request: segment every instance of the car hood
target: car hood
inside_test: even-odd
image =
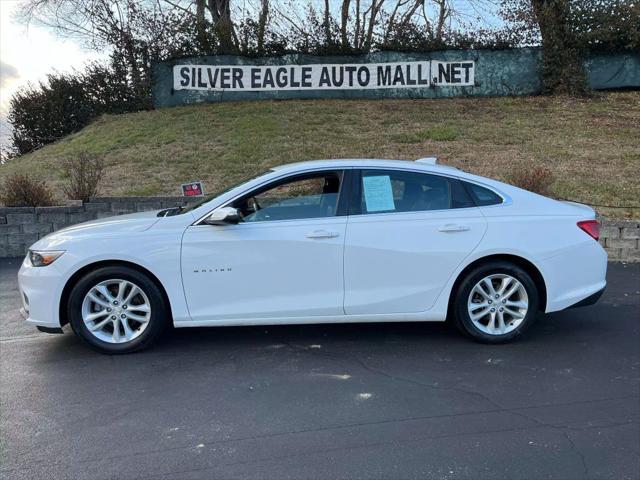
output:
[[[97,235],[115,235],[145,231],[161,219],[157,216],[158,210],[131,214],[109,217],[89,221],[61,229],[41,239],[30,248],[35,249],[52,249],[70,240],[82,237],[87,237]]]

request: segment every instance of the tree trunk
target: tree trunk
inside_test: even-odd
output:
[[[366,52],[370,52],[373,40],[373,36],[375,27],[378,20],[378,14],[385,0],[372,0],[370,8],[370,16],[365,39],[363,43],[363,50]]]
[[[448,15],[446,0],[439,0],[436,2],[439,6],[438,20],[436,28],[436,33],[435,37],[439,42],[442,38],[444,30],[444,24],[446,19]]]
[[[207,41],[206,20],[205,16],[206,4],[206,0],[196,0],[196,31],[197,39],[199,46],[202,51],[206,50]]]
[[[330,7],[329,0],[324,0],[324,11],[323,16],[324,14],[323,24],[325,39],[325,44],[327,45],[331,43],[330,15]]]
[[[219,53],[224,54],[232,54],[237,53],[237,45],[233,23],[231,17],[231,0],[209,0],[209,7],[217,36],[219,44]]]
[[[573,33],[568,22],[569,10],[568,0],[531,0],[532,7],[541,33],[543,54],[542,69],[543,93],[556,94],[564,94],[584,96],[590,93],[584,68],[578,51]]]
[[[360,22],[361,24],[360,15],[360,0],[355,0],[355,17],[356,21],[355,25],[354,46],[356,49],[359,48],[360,42]]]
[[[403,16],[400,21],[398,25],[398,31],[401,32],[405,28],[407,24],[415,14],[418,9],[424,5],[424,0],[415,0],[415,2],[411,8]]]
[[[349,50],[350,48],[347,32],[349,15],[350,0],[343,0],[341,10],[341,42],[343,50]]]
[[[261,5],[261,10],[259,18],[258,26],[257,41],[257,53],[261,56],[264,52],[264,41],[266,26],[268,20],[269,12],[269,0],[262,0]]]
[[[389,36],[394,28],[395,18],[397,14],[399,7],[403,4],[402,0],[397,0],[394,8],[387,21],[386,27],[384,31],[382,43],[385,45],[387,44]]]
[[[135,46],[130,31],[120,30],[120,45],[124,54],[124,60],[128,65],[132,86],[137,98],[141,98],[142,92],[144,91],[144,87],[140,73]]]

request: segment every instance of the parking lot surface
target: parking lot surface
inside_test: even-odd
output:
[[[478,345],[460,336],[447,325],[410,323],[191,329],[177,329],[150,351],[112,358],[89,351],[72,334],[50,335],[39,333],[20,319],[16,277],[19,260],[0,260],[0,476],[7,479],[252,478],[282,479],[313,478],[553,479],[640,479],[640,265],[610,264],[607,290],[597,305],[541,317],[523,341],[503,346]]]

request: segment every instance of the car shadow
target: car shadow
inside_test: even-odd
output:
[[[408,322],[317,324],[261,326],[171,328],[159,342],[146,352],[156,355],[196,355],[214,351],[239,352],[258,349],[277,350],[286,346],[292,348],[318,350],[333,347],[341,349],[346,348],[361,351],[383,349],[396,346],[400,353],[404,347],[438,350],[456,349],[470,352],[481,351],[505,351],[520,350],[543,344],[549,349],[562,348],[567,343],[579,342],[587,338],[602,337],[615,330],[614,324],[605,320],[611,315],[607,308],[596,306],[540,316],[523,337],[514,342],[504,345],[490,345],[480,344],[460,334],[450,322]],[[57,357],[69,355],[83,357],[93,353],[65,327],[65,334],[52,336],[45,353],[53,360]],[[144,351],[132,355],[145,355]]]
[[[260,326],[172,328],[149,350],[130,354],[134,356],[152,352],[162,354],[178,355],[182,352],[196,353],[216,350],[239,351],[263,348],[276,350],[286,345],[298,348],[320,349],[331,344],[356,346],[360,349],[392,344],[403,344],[421,342],[428,344],[468,343],[450,324],[442,322],[390,322],[382,323],[316,324]],[[73,355],[85,356],[82,352],[93,353],[66,326],[64,335],[50,335],[46,352],[53,359],[58,356]]]

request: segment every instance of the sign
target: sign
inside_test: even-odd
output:
[[[191,183],[183,184],[181,185],[183,196],[189,197],[196,196],[204,196],[204,190],[202,182],[193,182]]]
[[[292,53],[276,57],[252,58],[230,55],[219,56],[215,55],[176,59],[153,63],[152,103],[157,108],[232,101],[304,99],[413,99],[526,95],[539,94],[542,89],[542,50],[538,46],[497,50],[449,50],[422,52],[405,52],[383,51],[357,55],[321,56]],[[640,55],[635,52],[627,52],[586,55],[584,62],[591,88],[604,89],[627,87],[640,87]]]
[[[446,62],[427,60],[423,61],[382,63],[336,64],[278,65],[249,66],[245,65],[174,65],[173,70],[173,90],[193,90],[246,92],[257,91],[379,89],[417,88],[451,86],[473,86],[475,81],[475,61],[458,61]]]
[[[364,176],[363,179],[364,194],[367,212],[391,211],[395,210],[395,205],[390,177],[387,175],[382,176]]]

